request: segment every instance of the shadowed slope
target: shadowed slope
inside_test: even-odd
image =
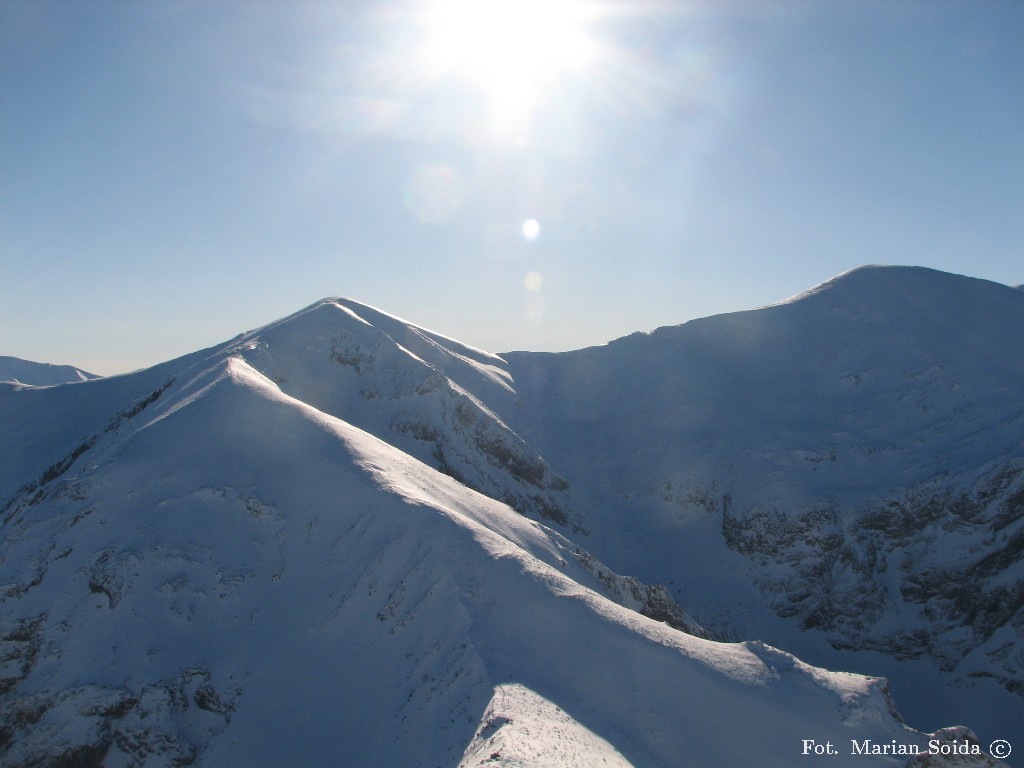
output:
[[[1024,680],[1024,295],[1006,286],[920,268],[868,267],[847,273],[779,305],[698,320],[575,352],[551,355],[505,354],[521,403],[508,422],[557,467],[570,483],[593,531],[591,547],[616,569],[675,585],[677,596],[712,630],[759,636],[829,663],[882,668],[915,697],[951,670],[963,719],[979,715],[995,739],[1016,728],[1009,713],[1019,709]],[[833,648],[878,651],[892,659],[931,659],[922,665],[899,665],[833,654]],[[936,708],[935,695],[923,695],[911,709],[918,715]]]

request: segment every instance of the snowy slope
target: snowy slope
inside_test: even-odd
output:
[[[887,673],[904,710],[923,720],[968,719],[991,738],[1024,736],[1024,561],[1024,294],[1005,286],[919,268],[871,267],[849,272],[780,305],[699,320],[570,354],[505,354],[521,403],[507,418],[568,480],[594,534],[588,545],[614,568],[670,584],[697,619],[714,631],[760,637],[822,663]]]
[[[475,489],[506,502],[528,516],[564,524],[573,522],[565,484],[538,454],[498,418],[491,407],[513,401],[514,393],[502,359],[430,332],[375,309],[344,299],[327,299],[266,328],[243,336],[225,351],[241,357],[291,395],[331,415],[335,415],[375,435]]]
[[[801,564],[785,535],[776,553],[739,546],[756,502],[787,509],[819,489],[792,491],[817,476],[796,472],[788,482],[763,482],[784,473],[768,459],[781,450],[787,472],[803,465],[769,439],[787,418],[762,414],[725,384],[745,370],[730,343],[748,352],[765,346],[728,340],[735,329],[764,333],[766,312],[791,318],[777,345],[801,329],[825,288],[782,306],[704,323],[703,344],[690,340],[687,355],[664,354],[690,333],[684,326],[569,355],[490,355],[350,300],[329,299],[226,343],[134,374],[51,388],[0,386],[0,712],[0,760],[4,765],[413,766],[548,765],[724,766],[804,764],[803,740],[836,744],[846,756],[852,739],[927,749],[929,737],[894,716],[885,680],[811,666],[754,638],[780,638],[818,653],[846,627],[805,630],[801,613],[780,619],[774,578],[797,584]],[[913,726],[930,730],[963,723],[982,731],[998,716],[968,697],[966,716],[943,683]],[[988,419],[1007,417],[989,391],[1005,384],[995,356],[987,379],[960,378]],[[896,448],[903,463],[856,497],[869,500],[909,472],[918,454],[953,450],[913,442]],[[880,649],[834,652],[867,673],[883,668],[891,657]],[[714,475],[732,445],[758,458],[731,475]],[[817,385],[836,373],[826,360],[805,385],[792,399],[818,397]],[[961,429],[952,440],[977,461],[989,449]],[[693,419],[721,420],[718,439],[699,443]],[[855,765],[902,765],[906,757],[857,755]],[[802,440],[820,431],[820,414],[795,422]],[[900,553],[929,554],[928,538],[899,542]],[[1012,583],[1017,563],[996,560],[1003,583]],[[951,729],[940,738],[973,745],[969,731]],[[788,381],[761,352],[766,380]],[[982,680],[1007,702],[1017,701],[997,681]],[[745,409],[730,426],[720,405]],[[888,389],[880,384],[868,404],[886,403]],[[992,321],[1006,321],[986,293]],[[823,555],[800,545],[808,563]],[[1016,487],[1011,477],[990,500]],[[709,640],[726,632],[742,643]],[[900,425],[924,429],[912,414]],[[716,365],[733,365],[708,383]]]
[[[95,379],[97,376],[72,366],[40,363],[9,356],[0,356],[0,382],[11,382],[37,386],[49,386],[66,383]]]
[[[2,571],[3,757],[6,765],[64,764],[257,766],[384,765],[647,765],[791,765],[804,738],[846,744],[852,738],[926,746],[927,738],[896,721],[880,680],[812,668],[780,651],[755,643],[723,644],[687,635],[611,602],[586,586],[593,579],[566,538],[459,483],[352,425],[291,397],[236,355],[184,370],[166,390],[92,439],[65,471],[17,495],[5,510]],[[888,760],[865,758],[862,765],[889,765]]]

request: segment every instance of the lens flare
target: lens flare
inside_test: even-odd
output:
[[[535,292],[540,291],[543,286],[543,277],[539,272],[531,271],[524,277],[524,284],[527,290],[531,292]]]

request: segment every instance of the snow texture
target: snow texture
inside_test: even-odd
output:
[[[984,738],[1014,738],[992,730],[1020,711],[1021,325],[1024,295],[1005,287],[919,270],[869,268],[769,309],[719,317],[564,355],[488,354],[347,299],[330,299],[226,343],[137,373],[57,387],[0,386],[0,761],[9,766],[761,766],[801,765],[804,739],[846,746],[854,740],[928,747],[929,731],[968,724]],[[899,672],[936,695],[911,697],[918,720],[896,715],[888,682],[872,670]],[[970,576],[971,598],[989,607],[969,612],[954,590]],[[857,755],[856,766],[900,765],[889,756]],[[967,727],[940,732],[941,739],[976,743]],[[832,672],[788,650],[862,671]],[[968,765],[955,759],[914,765]]]

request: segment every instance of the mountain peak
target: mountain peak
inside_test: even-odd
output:
[[[778,304],[787,304],[826,294],[828,301],[887,304],[900,304],[909,301],[919,306],[941,302],[964,296],[970,297],[1007,293],[1008,286],[982,279],[942,271],[927,267],[896,265],[864,265],[839,274]]]
[[[71,365],[58,365],[31,361],[9,356],[0,356],[0,380],[33,386],[51,386],[59,384],[78,382],[100,377]]]
[[[424,327],[376,307],[348,297],[332,296],[315,303],[312,307],[333,305],[348,311],[351,316],[383,331],[397,341],[410,340],[410,335],[427,340],[452,352],[468,356],[476,360],[491,363],[501,363],[502,359],[499,355],[471,346],[460,341]],[[412,346],[419,346],[419,342],[414,341]]]

